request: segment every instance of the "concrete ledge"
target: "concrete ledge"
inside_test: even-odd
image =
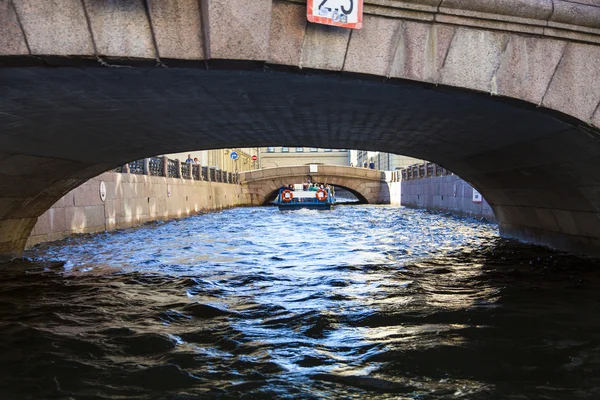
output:
[[[600,31],[600,3],[596,2],[595,5],[578,2],[558,0],[553,0],[554,10],[548,24],[550,27],[554,27],[572,30],[583,30],[586,32],[596,34]]]
[[[435,22],[476,27],[537,35],[574,39],[596,43],[600,43],[600,20],[597,16],[600,9],[600,4],[585,4],[559,0],[448,0],[442,2],[427,0],[396,1],[376,0],[366,0],[365,5],[365,13],[391,18],[430,22]]]
[[[542,24],[552,16],[553,8],[552,0],[539,0],[535,1],[527,0],[480,0],[476,1],[464,0],[445,0],[441,3],[440,12],[453,13],[460,15],[465,15],[479,18],[484,17],[502,20],[508,18],[512,21],[527,24]]]

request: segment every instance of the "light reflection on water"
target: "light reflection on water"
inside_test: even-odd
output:
[[[1,270],[0,311],[0,374],[1,398],[282,398],[539,399],[600,398],[600,323],[598,319],[600,278],[596,262],[498,239],[495,225],[402,208],[375,206],[343,206],[331,212],[307,211],[281,213],[275,208],[245,208],[146,226],[140,229],[73,238],[54,245],[43,245],[26,254],[37,261],[17,262]]]

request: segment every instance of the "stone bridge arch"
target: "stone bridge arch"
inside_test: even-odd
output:
[[[360,201],[370,204],[390,204],[390,190],[383,171],[343,166],[317,165],[317,172],[310,172],[310,165],[284,167],[270,168],[240,173],[240,182],[243,186],[243,190],[249,197],[252,205],[265,205],[273,196],[282,185],[305,182],[309,176],[313,182],[322,182],[345,188],[357,196]]]
[[[68,191],[101,172],[128,161],[154,155],[196,149],[274,145],[379,150],[426,159],[448,168],[477,187],[494,209],[503,235],[589,254],[600,254],[600,25],[600,8],[596,1],[532,0],[481,1],[437,0],[366,0],[363,30],[351,31],[306,23],[304,0],[118,0],[110,1],[88,0],[0,0],[0,254],[20,254],[37,217]]]

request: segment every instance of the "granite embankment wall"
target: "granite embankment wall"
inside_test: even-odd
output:
[[[496,221],[493,211],[485,199],[481,196],[477,197],[478,192],[466,181],[442,168],[431,164],[421,164],[399,171],[394,171],[390,184],[391,199],[393,204],[435,211],[449,212],[456,215],[487,219],[492,221]]]
[[[169,220],[248,204],[239,184],[125,173],[106,172],[86,182],[63,197],[39,218],[27,243],[27,248],[42,242],[59,240],[76,233],[94,233],[138,226],[147,222],[159,220]]]

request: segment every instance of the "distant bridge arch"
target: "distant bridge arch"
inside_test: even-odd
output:
[[[252,205],[264,205],[273,198],[274,194],[282,185],[286,185],[306,182],[309,177],[312,182],[327,183],[331,185],[342,187],[350,191],[362,202],[370,204],[390,204],[390,193],[388,184],[385,179],[385,173],[382,171],[344,166],[322,165],[316,165],[316,172],[311,172],[309,165],[270,168],[240,173],[240,182],[243,187],[243,191],[250,197]]]

